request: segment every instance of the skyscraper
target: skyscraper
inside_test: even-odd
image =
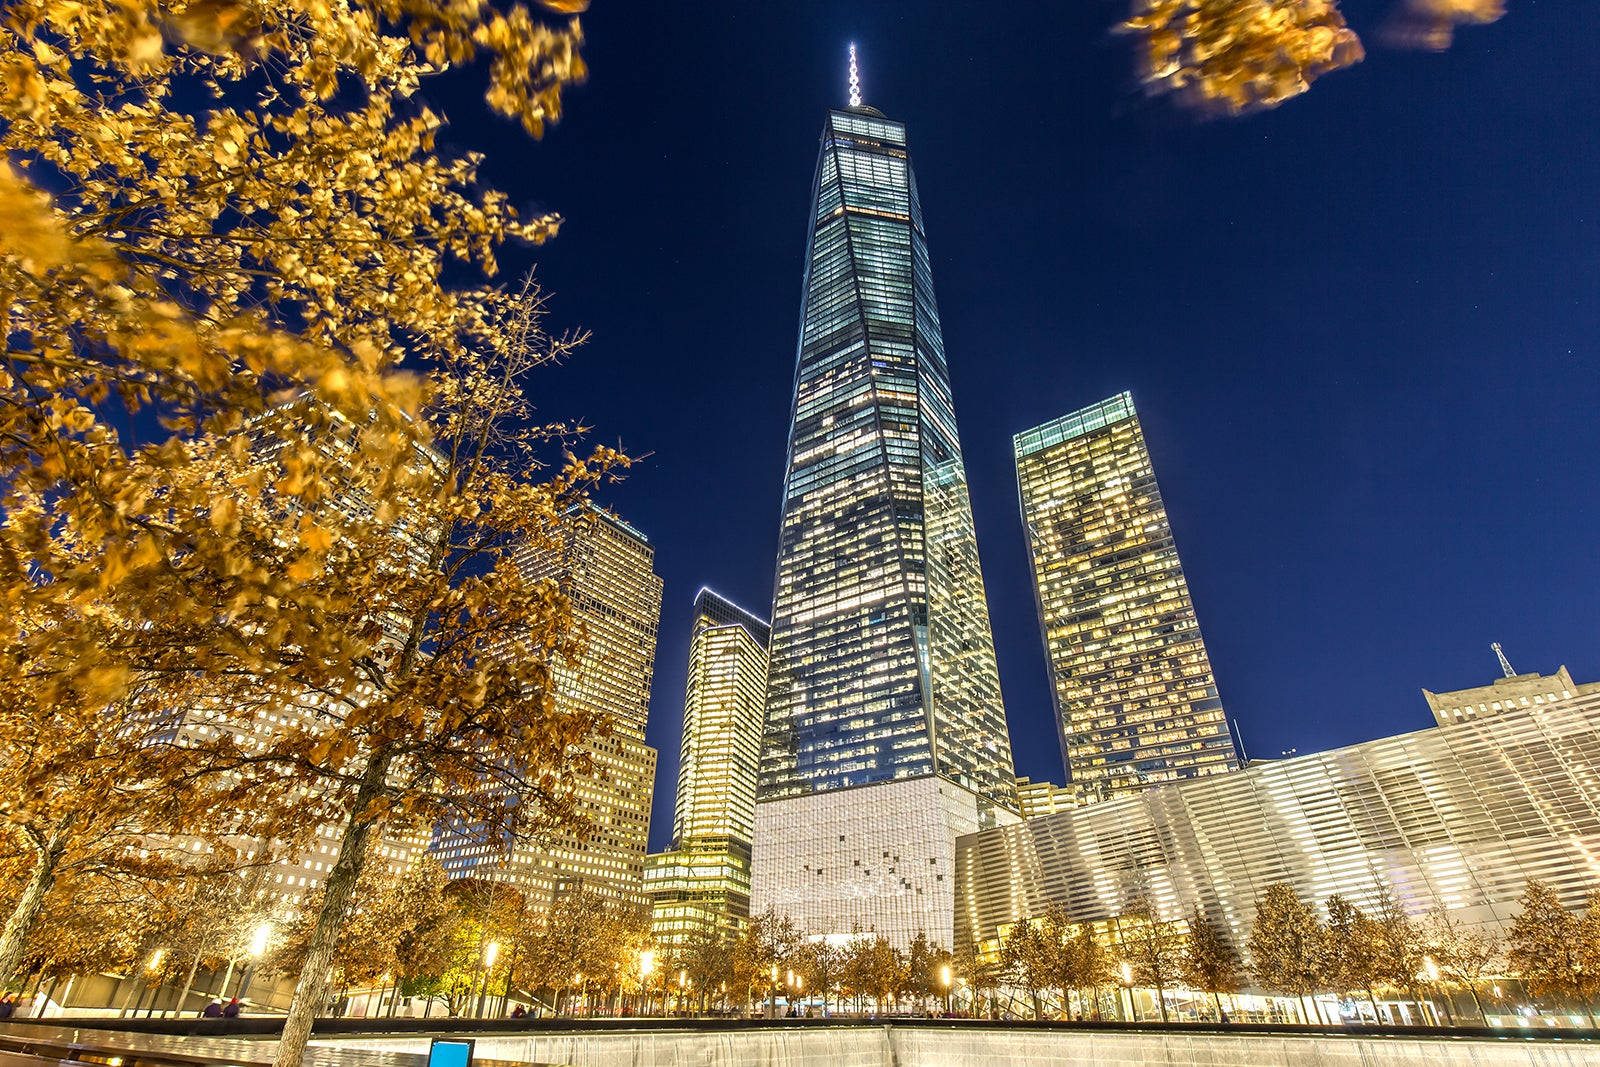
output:
[[[749,916],[751,851],[759,754],[767,684],[768,623],[709,589],[701,588],[694,605],[672,849],[646,857],[645,886],[652,903],[654,935],[668,945],[686,940],[695,930],[737,931]]]
[[[1016,800],[1008,737],[920,205],[903,125],[869,107],[853,106],[827,113],[815,175],[775,586],[770,672],[756,823],[753,908],[775,907],[815,933],[873,929],[903,942],[921,931],[948,943],[953,905],[950,876],[955,834],[1013,816]]]
[[[1022,515],[1031,553],[1038,610],[1052,680],[1064,765],[1079,797],[1090,801],[1133,793],[1155,784],[1237,768],[1237,757],[1131,394],[1124,393],[1015,436],[1014,443]]]
[[[525,551],[517,562],[529,579],[555,578],[572,603],[574,615],[587,634],[587,646],[577,665],[559,667],[556,676],[557,712],[582,712],[605,716],[611,722],[611,734],[587,742],[596,771],[579,786],[580,810],[590,823],[584,831],[566,831],[515,847],[508,858],[468,827],[442,827],[435,835],[435,852],[451,875],[489,877],[515,884],[537,906],[546,906],[558,893],[581,888],[630,904],[644,905],[643,865],[647,844],[657,751],[644,741],[663,584],[653,570],[653,548],[645,536],[628,524],[594,509],[571,513],[558,543],[547,550]]]

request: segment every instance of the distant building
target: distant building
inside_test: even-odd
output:
[[[643,534],[621,520],[591,509],[571,515],[558,544],[547,550],[525,550],[517,561],[528,579],[555,578],[572,603],[575,617],[587,634],[587,647],[576,667],[559,666],[556,677],[557,712],[585,712],[609,718],[611,734],[588,741],[596,772],[579,787],[580,811],[590,824],[583,832],[565,831],[514,848],[509,856],[471,827],[441,827],[435,832],[434,850],[452,877],[479,876],[513,884],[539,906],[547,906],[557,894],[582,888],[628,904],[644,907],[643,877],[657,753],[644,742],[662,596],[662,581],[653,571],[653,548]]]
[[[1565,666],[1561,666],[1555,674],[1546,677],[1535,673],[1514,675],[1497,679],[1491,685],[1438,694],[1424,689],[1423,694],[1438,723],[1445,725],[1512,710],[1536,708],[1583,694],[1600,692],[1600,683],[1575,684]]]
[[[1024,820],[1075,808],[1079,802],[1073,789],[1044,781],[1035,782],[1026,777],[1019,777],[1016,782],[1020,814]]]
[[[1063,759],[1072,789],[1085,802],[1113,798],[1176,780],[1237,769],[1238,760],[1131,394],[1124,393],[1014,436],[1014,449],[1022,516],[1030,547],[1038,612],[1052,679]]]
[[[951,933],[953,849],[957,834],[1016,817],[1013,769],[977,544],[919,198],[904,125],[868,106],[827,112],[815,172],[774,593],[769,687],[754,841],[751,909],[785,912],[809,935],[873,930],[904,946],[919,932],[948,945]]]
[[[678,945],[701,929],[730,934],[742,929],[749,916],[751,844],[754,825],[758,765],[767,687],[767,647],[770,636],[768,623],[709,589],[702,588],[694,602],[672,849],[646,857],[645,888],[651,901],[653,934],[659,943]]]
[[[1236,773],[1186,781],[964,837],[958,844],[957,943],[993,944],[1010,925],[1060,904],[1074,922],[1100,922],[1123,912],[1135,893],[1145,892],[1165,917],[1181,921],[1196,906],[1244,951],[1258,899],[1270,884],[1282,881],[1319,908],[1334,893],[1367,908],[1386,890],[1413,916],[1444,908],[1463,922],[1503,933],[1529,878],[1551,884],[1569,907],[1582,908],[1586,893],[1600,887],[1600,686],[1572,687],[1572,696],[1512,709],[1316,754],[1256,763]]]

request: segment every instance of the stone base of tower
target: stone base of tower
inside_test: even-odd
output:
[[[899,948],[907,947],[919,931],[944,948],[954,945],[955,838],[978,830],[1019,821],[1016,815],[982,796],[937,776],[847,788],[757,803],[752,854],[751,915],[758,915],[770,908],[791,918],[804,935],[848,935],[857,930],[884,935]]]

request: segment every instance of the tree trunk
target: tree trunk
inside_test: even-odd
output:
[[[174,1007],[174,1017],[181,1018],[187,997],[192,988],[194,978],[203,952],[203,948],[197,950],[194,956],[181,991]]]
[[[34,1018],[42,1018],[46,1007],[53,997],[60,980],[58,976],[53,977],[49,989],[42,998],[36,996],[34,1007]]]
[[[21,961],[26,944],[56,878],[58,865],[67,842],[72,819],[70,814],[61,819],[43,848],[38,849],[35,865],[0,935],[0,986],[9,983]]]
[[[1169,1021],[1167,1008],[1165,1003],[1164,992],[1164,983],[1159,981],[1156,984],[1158,1000],[1162,1022],[1165,1023]]]
[[[391,759],[389,752],[381,750],[370,756],[352,806],[336,859],[325,885],[325,896],[312,933],[305,960],[285,1021],[272,1067],[300,1067],[312,1025],[314,1013],[326,994],[332,957],[358,879],[365,864],[376,822],[369,810],[384,788]]]
[[[1214,990],[1212,994],[1219,1024],[1223,1023],[1223,1013],[1219,994]]]
[[[1369,984],[1366,988],[1374,1016],[1374,1025],[1381,1025],[1381,1016],[1372,986]]]

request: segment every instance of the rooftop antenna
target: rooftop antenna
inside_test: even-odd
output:
[[[860,107],[862,103],[860,80],[857,63],[856,47],[853,42],[849,45],[848,98],[850,107]]]
[[[1498,658],[1499,664],[1506,678],[1512,678],[1516,677],[1516,673],[1505,654],[1499,642],[1494,642],[1490,646]]]

